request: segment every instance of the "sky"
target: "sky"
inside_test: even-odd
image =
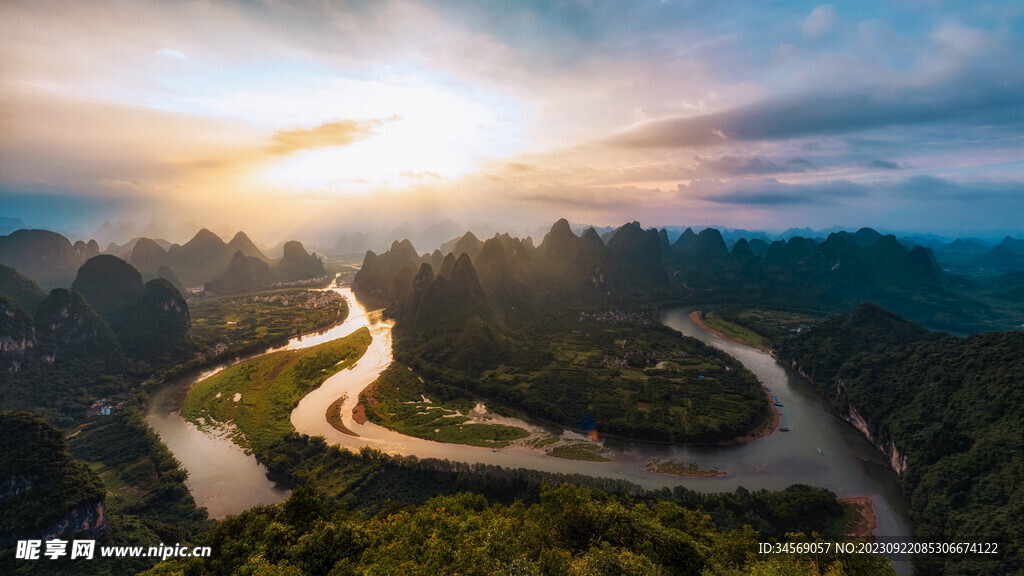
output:
[[[606,1],[320,1],[254,0],[242,2],[128,0],[76,2],[6,0],[0,4],[0,215],[37,226],[88,233],[105,221],[246,229],[263,238],[344,235],[360,229],[449,220],[526,226],[566,219],[603,226],[638,220],[647,226],[714,225],[753,229],[847,226],[943,233],[1024,231],[1024,2],[865,1],[851,2]]]

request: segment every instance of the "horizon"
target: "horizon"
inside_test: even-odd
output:
[[[358,7],[333,2],[315,6],[274,3],[134,3],[130,12],[112,2],[73,4],[50,2],[7,2],[0,7],[4,69],[0,74],[0,199],[3,217],[87,239],[105,222],[161,223],[164,228],[244,229],[252,236],[325,244],[354,233],[429,226],[449,219],[473,227],[518,231],[540,228],[555,215],[601,228],[638,220],[646,227],[690,226],[772,231],[869,227],[897,233],[993,239],[1024,234],[1019,215],[1024,212],[1024,73],[1014,56],[1024,51],[1023,8],[1009,2],[937,5],[926,11],[916,2],[839,5],[815,2],[702,4],[672,2],[614,3],[595,8],[566,3],[466,4],[393,1]]]
[[[111,253],[108,248],[128,245],[138,238],[149,238],[179,245],[185,244],[205,229],[227,243],[238,234],[246,235],[261,251],[278,251],[286,241],[297,240],[307,248],[326,256],[362,253],[368,250],[378,253],[385,251],[395,242],[409,240],[419,252],[428,253],[469,233],[483,240],[503,234],[522,239],[532,239],[537,245],[559,220],[535,226],[504,229],[489,223],[463,224],[449,220],[429,222],[415,229],[407,222],[394,227],[369,230],[339,230],[336,238],[319,241],[294,237],[265,238],[246,230],[222,226],[202,226],[191,223],[176,229],[174,233],[164,233],[159,222],[151,221],[145,227],[126,222],[105,222],[93,235],[79,236],[64,231],[26,225],[11,227],[13,219],[0,218],[0,238],[18,230],[42,229],[63,235],[71,242],[96,240],[102,253]],[[688,228],[697,234],[706,229],[718,230],[729,247],[740,239],[765,239],[770,243],[795,237],[822,240],[834,233],[845,232],[851,234],[864,229],[870,229],[884,236],[891,235],[898,239],[912,242],[916,240],[937,241],[947,246],[956,241],[976,241],[993,248],[1006,239],[1021,239],[1022,234],[1004,230],[952,236],[922,231],[894,230],[870,226],[845,227],[835,226],[826,228],[794,227],[784,229],[751,229],[714,225],[677,225],[649,226],[637,221],[625,222],[616,226],[603,226],[567,220],[573,233],[579,237],[590,227],[602,236],[628,224],[638,224],[644,230],[666,230],[670,242],[674,242]],[[145,234],[156,229],[160,234]],[[347,240],[349,248],[340,248]]]

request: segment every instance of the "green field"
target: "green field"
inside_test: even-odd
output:
[[[406,435],[443,442],[490,447],[504,447],[514,440],[530,436],[529,432],[521,428],[506,425],[474,423],[467,415],[477,403],[469,397],[456,397],[443,401],[436,401],[426,396],[427,390],[423,382],[406,366],[396,361],[375,381],[370,392],[360,395],[360,403],[364,406],[368,420]]]
[[[198,299],[189,302],[192,321],[193,338],[204,356],[230,355],[263,349],[300,334],[316,330],[344,320],[348,313],[347,303],[343,297],[332,291],[297,289],[287,289],[251,294]]]
[[[723,322],[757,335],[766,341],[766,346],[792,336],[813,326],[824,320],[826,316],[821,314],[797,311],[741,307],[732,305],[719,308],[712,312],[708,313],[707,318],[713,316]],[[711,325],[706,318],[704,323]]]
[[[728,473],[713,467],[709,468],[702,468],[698,462],[674,460],[675,459],[663,460],[659,458],[652,458],[647,464],[646,469],[660,473],[681,476],[689,476],[710,477],[723,476]]]
[[[748,346],[756,348],[766,348],[770,347],[770,342],[763,336],[749,329],[742,326],[726,320],[715,312],[711,311],[703,314],[701,320],[707,327],[722,334],[727,338],[733,340],[738,341]]]
[[[601,455],[609,450],[598,445],[581,442],[574,442],[553,447],[545,452],[550,456],[566,459],[599,462],[607,462],[611,459]]]
[[[526,442],[526,445],[533,448],[542,448],[559,442],[562,438],[559,436],[553,434],[549,434],[546,436],[533,439]]]
[[[201,426],[216,426],[222,423],[234,423],[233,439],[240,445],[248,449],[276,442],[294,430],[289,419],[289,414],[302,397],[318,387],[330,376],[354,364],[365,352],[371,341],[369,330],[364,327],[349,336],[306,349],[280,351],[229,368],[195,385],[185,399],[182,410],[182,417]]]

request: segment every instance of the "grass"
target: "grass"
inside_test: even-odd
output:
[[[819,323],[824,319],[824,315],[798,311],[793,311],[747,308],[735,306],[725,306],[714,311],[715,315],[725,321],[745,328],[764,337],[768,341],[777,343],[781,340],[795,334],[797,330],[802,330]]]
[[[696,462],[672,460],[667,460],[663,461],[658,457],[650,459],[646,466],[648,470],[659,473],[690,477],[694,476],[701,477],[712,477],[723,476],[728,473],[713,467],[709,468],[701,468],[700,464]]]
[[[575,443],[560,445],[550,449],[546,453],[550,456],[566,459],[599,462],[607,462],[612,460],[602,455],[602,453],[608,452],[608,449],[597,445],[583,442],[577,442]]]
[[[527,442],[527,445],[534,448],[542,448],[554,444],[558,443],[562,438],[556,435],[550,434],[549,435],[531,440]]]
[[[768,339],[749,329],[734,323],[726,320],[713,311],[707,313],[702,316],[702,322],[709,328],[722,334],[728,339],[735,340],[754,348],[766,348],[770,347],[770,343]]]
[[[215,427],[224,423],[234,423],[231,432],[233,440],[246,449],[275,442],[294,431],[289,418],[290,412],[304,396],[321,385],[324,380],[354,364],[365,352],[371,340],[369,330],[363,328],[348,336],[306,349],[281,351],[231,367],[195,385],[186,397],[182,409],[183,417],[199,426]]]
[[[466,414],[472,411],[476,404],[475,400],[467,397],[456,397],[437,402],[427,397],[425,384],[403,364],[395,362],[375,381],[368,393],[364,392],[360,397],[360,403],[364,406],[368,420],[377,424],[406,435],[443,442],[488,447],[506,447],[513,441],[531,435],[527,430],[513,426],[472,422]]]
[[[844,538],[850,540],[862,540],[875,541],[874,531],[876,527],[876,520],[870,499],[864,498],[847,498],[838,500],[844,507],[844,515],[837,521]]]

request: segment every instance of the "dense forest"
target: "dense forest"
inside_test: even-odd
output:
[[[214,548],[212,560],[185,559],[164,563],[147,573],[151,576],[179,574],[328,574],[491,575],[495,574],[550,575],[787,575],[877,575],[894,574],[883,558],[852,555],[840,558],[834,554],[758,556],[755,552],[759,535],[748,527],[727,532],[720,531],[706,513],[667,501],[637,503],[574,486],[545,487],[536,503],[493,504],[482,496],[467,493],[436,497],[419,506],[398,509],[368,517],[332,506],[310,489],[298,489],[287,501],[272,507],[257,507],[225,520],[197,540]],[[789,535],[797,541],[807,541],[804,535]]]
[[[917,539],[922,542],[998,542],[999,557],[983,560],[921,556],[914,563],[923,574],[1017,574],[1024,570],[1024,482],[1024,377],[1024,331],[985,333],[963,338],[931,332],[873,305],[863,305],[851,314],[832,319],[804,333],[778,342],[777,353],[790,361],[831,401],[839,414],[854,422],[860,417],[874,442],[894,457],[903,489],[909,500]]]
[[[0,523],[0,572],[7,574],[128,575],[150,568],[158,558],[100,558],[98,551],[92,560],[48,559],[29,561],[14,559],[14,542],[18,540],[63,538],[96,539],[99,546],[155,546],[168,542],[189,542],[197,533],[210,527],[205,510],[197,507],[184,482],[186,475],[172,455],[133,410],[113,416],[91,419],[66,441],[63,433],[36,416],[25,412],[0,412],[0,501],[4,505]]]

